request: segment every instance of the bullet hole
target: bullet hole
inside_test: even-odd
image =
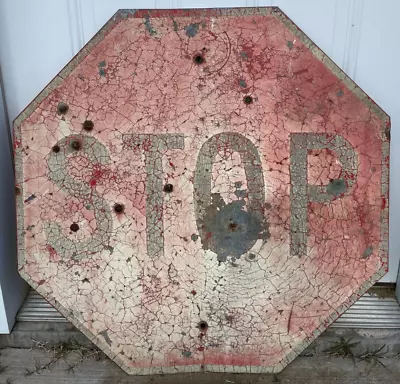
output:
[[[77,223],[73,223],[72,225],[71,223],[70,230],[73,232],[77,232],[79,229],[79,225]]]
[[[191,293],[192,295],[196,295],[197,294],[196,290],[192,290]]]
[[[84,130],[89,131],[91,131],[94,127],[94,123],[90,120],[85,120],[82,125]]]
[[[198,325],[198,328],[202,331],[204,332],[207,331],[208,327],[208,325],[206,321],[200,321]]]
[[[256,255],[252,253],[251,254],[250,253],[248,257],[249,259],[250,260],[254,260],[256,257]]]
[[[75,140],[70,143],[72,144],[70,144],[73,149],[78,151],[79,150],[81,149],[81,145],[82,146],[80,141],[76,140]]]
[[[229,229],[232,233],[233,232],[237,231],[239,227],[237,223],[231,222],[229,225]]]
[[[52,151],[55,153],[59,153],[60,152],[60,148],[59,145],[55,145],[52,147]]]
[[[116,203],[114,206],[114,211],[117,213],[123,213],[125,209],[124,205],[119,203]]]
[[[64,102],[60,102],[57,107],[58,114],[63,115],[65,115],[68,111],[69,110],[69,106],[65,103]]]
[[[253,103],[253,97],[249,95],[246,95],[243,99],[244,103],[248,105]]]
[[[203,55],[201,54],[196,54],[193,58],[194,63],[198,65],[200,65],[204,63],[205,59]]]
[[[19,187],[15,187],[15,193],[16,195],[20,195],[21,193],[21,191]]]
[[[167,183],[164,187],[164,192],[169,193],[171,193],[173,190],[173,185],[168,183],[168,185]]]

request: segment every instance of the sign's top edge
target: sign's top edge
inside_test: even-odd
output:
[[[119,9],[111,19],[117,22],[124,19],[149,17],[156,18],[169,18],[192,17],[236,17],[253,15],[264,16],[279,14],[284,17],[287,17],[278,6],[266,6],[262,7],[234,7],[212,8],[191,8],[169,9]]]
[[[114,17],[143,17],[144,13],[154,17],[167,17],[174,16],[181,17],[198,15],[217,16],[225,16],[230,15],[234,16],[255,14],[264,15],[275,13],[283,13],[281,9],[277,6],[262,6],[260,7],[228,7],[206,8],[174,8],[166,9],[168,8],[158,9],[120,9],[115,13]]]

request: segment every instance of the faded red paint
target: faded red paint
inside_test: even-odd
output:
[[[47,246],[47,251],[48,249],[50,259],[53,261],[55,261],[57,257],[57,253],[53,247],[49,246]]]
[[[118,13],[99,41],[88,46],[88,53],[16,126],[16,153],[22,165],[17,181],[23,189],[24,213],[19,218],[19,234],[24,242],[20,262],[20,273],[41,293],[106,351],[129,373],[154,372],[188,366],[207,369],[220,364],[233,371],[233,366],[280,370],[315,338],[314,330],[323,330],[387,269],[387,219],[388,117],[377,107],[365,103],[365,96],[350,80],[327,68],[325,56],[314,47],[315,57],[306,40],[276,9],[264,15],[261,10],[224,12],[217,10],[140,11],[133,13]],[[265,199],[261,205],[270,236],[233,262],[218,262],[216,253],[204,248],[195,219],[194,182],[200,149],[212,136],[223,133],[241,134],[251,141],[260,157],[264,186]],[[332,180],[343,179],[348,188],[327,202],[307,201],[307,256],[290,256],[291,228],[291,190],[296,187],[290,175],[293,160],[290,151],[291,133],[325,133],[333,141],[338,134],[347,140],[357,155],[357,176],[343,169],[336,151],[329,149],[308,150],[306,173],[302,175],[310,185],[327,186]],[[123,145],[123,134],[183,134],[184,149],[162,149],[162,184],[173,183],[173,193],[162,193],[163,204],[154,205],[155,222],[163,222],[163,256],[152,258],[147,253],[148,214],[145,190],[149,172],[155,164],[146,165],[144,156],[153,150],[151,138],[131,149]],[[220,195],[227,204],[239,199],[249,202],[249,183],[244,172],[242,158],[226,143],[220,142],[212,168],[211,193]],[[67,181],[60,186],[50,179],[48,162],[54,145],[67,136],[67,146],[82,135],[92,137],[108,151],[93,161],[81,150],[67,158],[67,176],[83,187],[72,192]],[[106,226],[97,222],[100,213],[107,213],[111,224],[100,251],[78,249]],[[63,238],[68,239],[65,256],[51,245],[45,228],[51,222],[58,224]],[[70,106],[65,116],[56,112],[60,101]],[[86,133],[82,128],[83,121],[91,119],[94,129]],[[198,322],[207,321],[207,331],[199,333]],[[124,213],[113,212],[115,203],[124,205]],[[82,201],[83,188],[89,189],[90,199]],[[205,57],[202,63],[193,62],[196,53]],[[70,230],[71,222],[80,224],[77,233]],[[207,231],[204,242],[218,235]],[[247,104],[244,96],[252,96]]]

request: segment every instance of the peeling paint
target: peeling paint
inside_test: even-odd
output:
[[[155,35],[156,33],[155,29],[153,27],[151,22],[150,17],[149,15],[145,15],[144,18],[145,18],[145,22],[144,23],[147,30],[150,34],[151,35]]]
[[[388,182],[390,119],[277,8],[120,11],[15,121],[15,134],[19,271],[31,285],[129,374],[146,374],[216,370],[227,372],[279,372],[387,271],[388,221]]]
[[[106,330],[99,332],[99,335],[102,336],[105,340],[107,344],[111,346],[112,342],[108,334],[108,331]],[[86,280],[88,279],[83,279]]]
[[[365,258],[366,258],[370,257],[373,253],[373,247],[369,246],[371,247],[367,247],[363,253],[362,257]]]
[[[102,78],[103,77],[106,75],[105,69],[104,69],[106,65],[106,62],[104,61],[100,61],[98,65],[99,69],[99,74]]]
[[[185,32],[188,37],[195,37],[197,34],[198,33],[200,24],[198,23],[193,23],[189,25],[184,27]]]
[[[36,198],[36,195],[35,194],[31,194],[24,202],[26,203],[30,202]]]
[[[226,204],[219,194],[212,194],[212,204],[207,209],[201,223],[202,229],[209,235],[204,237],[202,241],[204,249],[209,249],[216,253],[218,261],[227,261],[228,256],[234,259],[240,258],[245,253],[250,250],[258,239],[263,239],[265,242],[270,236],[268,229],[268,223],[260,221],[259,217],[243,209],[246,205],[245,201],[242,199]]]
[[[328,185],[327,186],[327,193],[336,196],[338,196],[346,192],[347,186],[346,181],[343,179],[332,179],[334,180],[330,180]]]

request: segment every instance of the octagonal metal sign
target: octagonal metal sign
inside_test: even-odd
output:
[[[276,7],[254,9],[131,11],[119,11],[42,92],[15,121],[15,133],[20,273],[31,285],[129,374],[143,374],[184,371],[279,372],[386,272],[388,241],[388,193],[389,117]]]

